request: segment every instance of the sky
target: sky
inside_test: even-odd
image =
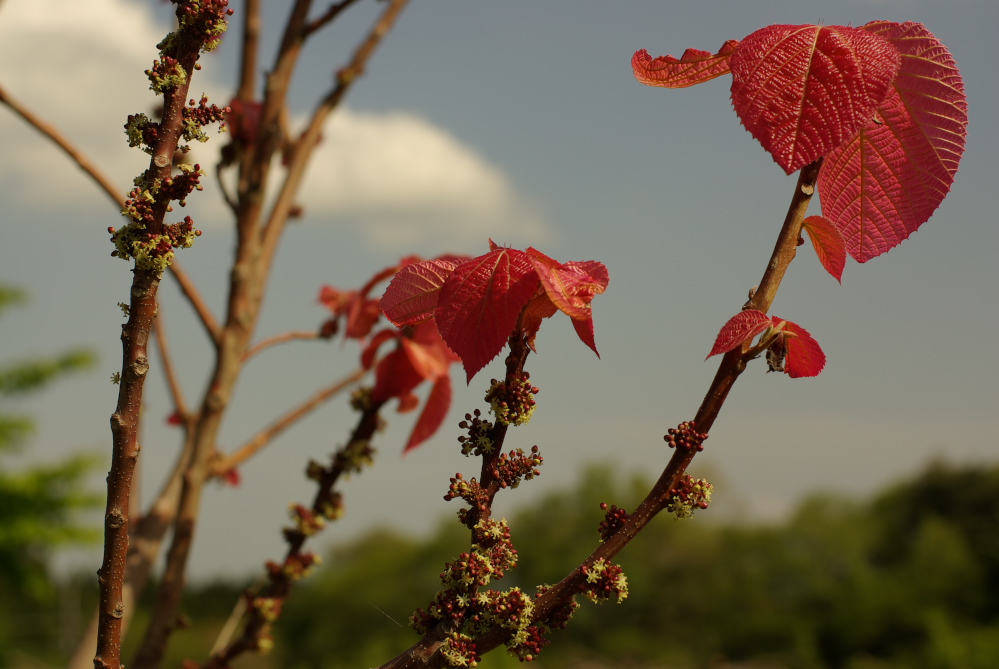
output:
[[[999,376],[995,196],[999,171],[999,133],[992,125],[999,100],[993,45],[999,7],[993,0],[683,1],[576,2],[412,0],[329,125],[300,198],[305,212],[282,242],[257,337],[318,327],[326,315],[315,299],[323,283],[349,290],[406,254],[485,253],[489,239],[520,248],[532,245],[560,260],[599,260],[609,268],[610,286],[593,301],[598,358],[577,339],[566,317],[546,320],[527,368],[541,391],[532,423],[513,432],[508,447],[541,446],[544,474],[498,500],[497,514],[539,503],[545,493],[570,484],[593,462],[620,473],[656,476],[670,456],[661,435],[694,414],[718,364],[704,359],[720,326],[739,309],[764,269],[795,185],[741,126],[730,105],[727,77],[683,91],[648,88],[633,80],[629,59],[637,49],[678,56],[688,47],[712,50],[772,23],[858,25],[877,19],[922,22],[951,50],[964,76],[971,111],[967,150],[950,196],[920,230],[890,253],[862,265],[849,261],[840,286],[808,252],[798,253],[772,311],[807,328],[827,352],[828,366],[818,378],[792,380],[755,362],[738,382],[691,471],[716,483],[715,505],[693,522],[721,519],[774,520],[816,490],[863,496],[941,459],[956,463],[999,462]],[[108,380],[120,367],[120,301],[128,301],[129,265],[111,257],[106,227],[120,225],[119,213],[82,173],[5,107],[0,109],[0,281],[27,289],[32,302],[0,320],[0,361],[7,362],[84,345],[98,353],[98,367],[17,404],[40,422],[30,449],[18,463],[54,461],[74,451],[108,452],[117,389]],[[126,145],[122,128],[128,113],[149,112],[156,103],[144,75],[171,23],[168,11],[154,0],[3,0],[0,4],[0,85],[74,140],[125,192],[148,158]],[[321,460],[345,441],[354,420],[340,398],[310,416],[242,468],[240,487],[210,486],[192,557],[194,578],[254,573],[263,560],[280,558],[288,504],[310,501],[314,490],[302,474],[309,458]],[[343,484],[347,514],[315,545],[321,549],[379,525],[421,534],[459,508],[441,499],[454,473],[474,474],[475,463],[459,455],[457,421],[481,403],[489,378],[502,373],[498,360],[457,391],[450,418],[435,438],[403,459],[399,453],[415,417],[390,411],[375,466]],[[248,363],[220,437],[220,449],[235,449],[284,411],[356,366],[359,347],[338,342],[298,342],[274,348]],[[234,232],[213,177],[187,207],[204,235],[178,257],[217,315],[222,312]],[[291,95],[291,117],[301,124],[383,6],[367,1],[308,43]],[[187,400],[196,403],[210,369],[209,347],[171,278],[163,280],[161,311]],[[164,424],[172,408],[155,358],[147,389],[141,470],[143,501],[151,500],[177,452],[180,434]],[[237,42],[229,37],[217,54],[206,57],[192,87],[222,105],[231,97]],[[261,68],[271,62],[287,2],[268,2]],[[211,166],[223,138],[194,149],[196,160]],[[98,550],[74,555],[72,564],[97,569]]]

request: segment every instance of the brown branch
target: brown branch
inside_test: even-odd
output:
[[[125,613],[124,584],[128,549],[129,518],[128,511],[132,478],[139,452],[138,429],[145,377],[149,368],[147,345],[157,306],[157,291],[161,276],[159,270],[135,268],[133,272],[129,318],[122,331],[123,359],[117,408],[111,419],[113,439],[112,465],[108,477],[108,497],[105,521],[104,558],[99,572],[99,619],[97,651],[94,661],[95,669],[120,669],[122,620]],[[184,131],[184,111],[191,79],[204,42],[196,28],[176,32],[173,55],[177,65],[186,75],[180,83],[163,91],[163,114],[149,166],[141,179],[146,184],[162,183],[172,175],[172,160]],[[145,230],[152,236],[163,234],[165,216],[170,206],[169,198],[164,197],[152,203],[150,215],[144,222]]]
[[[4,103],[27,123],[49,139],[76,163],[114,203],[119,210],[125,206],[125,199],[106,175],[70,141],[52,125],[42,120],[9,95],[9,93],[0,85],[0,102]]]
[[[555,585],[535,599],[533,617],[537,621],[543,621],[577,594],[585,583],[583,568],[601,560],[610,560],[621,550],[668,504],[674,487],[697,453],[695,449],[677,449],[652,489],[620,529],[599,546],[576,568]],[[801,169],[793,198],[769,263],[758,288],[748,306],[765,312],[769,310],[787,268],[795,256],[802,222],[815,187],[822,159]],[[745,367],[749,341],[741,348],[726,354],[695,417],[696,429],[702,433],[707,433],[717,416],[732,386]],[[448,663],[437,650],[450,632],[447,625],[439,625],[410,648],[383,665],[381,669],[427,669],[444,667]],[[510,636],[510,630],[496,626],[474,639],[477,651],[481,655],[504,643]]]
[[[303,37],[308,37],[334,20],[340,13],[351,5],[356,3],[359,0],[342,0],[341,2],[332,4],[324,13],[306,25],[303,29]]]
[[[220,477],[247,460],[269,444],[276,437],[324,403],[351,385],[360,381],[369,371],[364,369],[358,369],[335,383],[318,391],[311,397],[281,417],[256,435],[233,453],[224,457],[220,457],[212,462],[210,476]]]
[[[293,147],[284,181],[262,232],[263,256],[261,260],[265,267],[269,267],[288,216],[294,204],[294,200],[313,150],[318,143],[324,123],[331,112],[336,109],[356,79],[363,74],[366,64],[385,36],[392,28],[399,14],[409,0],[391,0],[365,39],[356,50],[349,64],[338,72],[336,85],[318,105],[305,129]]]
[[[310,340],[320,338],[320,333],[316,331],[291,331],[264,339],[245,353],[242,360],[245,362],[262,351],[272,346],[283,343],[296,340]]]
[[[194,309],[213,344],[217,346],[221,335],[219,326],[214,316],[191,279],[178,264],[174,257],[169,268],[182,293]]]
[[[81,150],[52,125],[43,121],[10,95],[4,88],[0,85],[0,102],[5,104],[28,124],[49,139],[80,167],[111,200],[119,212],[125,205],[125,198],[109,179]],[[170,267],[171,272],[180,285],[183,293],[194,307],[213,340],[217,340],[217,326],[212,315],[205,305],[196,288],[180,267],[175,261]]]
[[[258,75],[257,68],[257,62],[259,46],[259,36],[261,29],[260,0],[245,0],[242,10],[243,16],[242,53],[240,68],[240,80],[236,98],[247,103],[255,98],[256,79]]]

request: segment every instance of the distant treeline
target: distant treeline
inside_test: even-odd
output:
[[[596,606],[584,600],[567,630],[558,631],[533,666],[548,668],[614,668],[871,669],[994,669],[999,667],[999,468],[962,467],[934,464],[913,479],[893,486],[866,503],[830,495],[809,498],[784,522],[767,525],[712,521],[709,508],[687,521],[661,517],[619,556],[630,583],[630,596],[624,603]],[[377,666],[417,640],[407,618],[434,596],[443,564],[468,548],[468,532],[452,519],[433,536],[422,540],[378,530],[325,556],[323,565],[294,593],[277,628],[275,650],[268,656],[242,660],[242,669],[309,669]],[[589,552],[597,538],[601,501],[631,509],[648,481],[629,480],[596,466],[573,489],[551,494],[508,519],[522,562],[497,588],[517,585],[531,592],[536,584],[556,582]],[[191,628],[177,633],[166,667],[176,667],[184,656],[203,659],[244,585],[217,584],[190,591],[186,602]],[[499,650],[483,657],[482,667],[513,667],[518,661]],[[13,624],[14,607],[0,607],[0,630]],[[137,642],[143,626],[141,615],[127,645]],[[54,659],[52,645],[38,656]],[[33,606],[37,616],[53,607]],[[34,617],[35,630],[47,626]]]

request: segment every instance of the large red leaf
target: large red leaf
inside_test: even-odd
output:
[[[431,318],[437,305],[440,290],[445,281],[459,263],[448,260],[439,259],[406,265],[399,270],[386,289],[380,303],[383,313],[398,327],[420,323]]]
[[[841,26],[773,25],[752,33],[741,42],[729,60],[733,79],[731,93],[733,105],[743,124],[788,174],[816,160],[849,140],[870,119],[876,107],[884,101],[900,66],[900,54],[892,44],[868,30]]]
[[[462,360],[468,380],[498,354],[513,331],[522,310],[535,294],[539,284],[539,279],[526,253],[519,250],[499,247],[455,268],[442,285],[435,314],[440,333],[446,343]]]
[[[842,275],[845,267],[846,257],[845,243],[841,233],[832,221],[822,216],[809,216],[803,222],[802,227],[808,234],[820,263],[829,273],[841,283]]]
[[[717,54],[695,49],[687,49],[680,59],[667,55],[653,59],[645,48],[638,51],[633,55],[632,64],[634,76],[639,82],[651,86],[674,88],[682,88],[699,84],[729,73],[729,58],[740,42],[734,40],[730,40],[725,42]]]
[[[718,354],[725,353],[736,348],[744,342],[753,338],[771,325],[771,318],[759,310],[747,309],[740,312],[728,320],[722,327],[709,354],[706,359]]]
[[[786,358],[785,373],[792,378],[813,377],[820,374],[826,364],[826,356],[817,342],[808,331],[795,323],[774,317],[773,322],[776,328],[783,322],[783,328],[787,353]]]
[[[876,116],[851,141],[827,156],[820,174],[819,185],[823,214],[835,223],[845,238],[848,252],[861,263],[886,252],[906,239],[928,219],[949,192],[965,147],[967,120],[967,105],[962,78],[950,53],[922,24],[877,22],[862,27],[892,43],[902,53],[902,64],[889,96],[879,107]]]

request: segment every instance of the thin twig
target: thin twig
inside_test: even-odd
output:
[[[351,5],[356,3],[359,0],[342,0],[341,2],[332,4],[324,13],[306,25],[303,30],[303,37],[307,38],[309,36],[334,20],[340,13]]]
[[[0,102],[5,104],[31,126],[49,139],[69,156],[99,187],[114,203],[119,210],[125,206],[125,199],[119,190],[113,185],[108,177],[87,157],[80,150],[52,125],[42,120],[13,98],[4,88],[0,85]]]
[[[183,426],[187,429],[189,416],[187,408],[171,356],[162,319],[162,305],[159,305],[154,323],[154,335],[164,372],[165,377],[175,410]]]
[[[276,437],[324,403],[350,386],[360,381],[369,371],[364,369],[358,369],[330,386],[322,389],[264,429],[231,454],[213,461],[210,476],[220,477],[247,460],[266,446]]]
[[[245,353],[242,360],[245,362],[262,351],[272,346],[279,344],[297,340],[310,340],[320,338],[320,333],[316,331],[291,331],[264,339]]]

